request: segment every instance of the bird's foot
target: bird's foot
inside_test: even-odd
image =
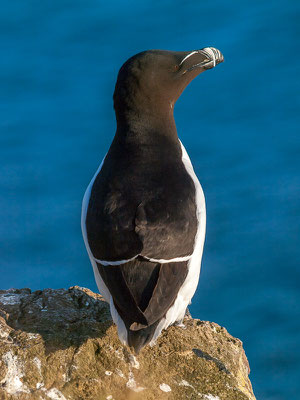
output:
[[[173,325],[179,327],[183,329],[186,329],[186,326],[183,322],[183,317],[181,320],[175,321]]]

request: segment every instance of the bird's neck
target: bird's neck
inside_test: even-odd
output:
[[[147,144],[156,143],[160,137],[163,141],[178,142],[176,126],[174,118],[172,105],[166,105],[164,108],[161,104],[157,107],[155,106],[144,109],[139,108],[125,109],[124,111],[116,110],[117,129],[116,136],[127,142],[134,141],[139,141],[139,143]]]

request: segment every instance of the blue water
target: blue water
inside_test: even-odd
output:
[[[86,187],[111,142],[115,129],[112,95],[118,69],[129,56],[145,49],[189,50],[212,46],[219,48],[225,56],[225,62],[197,78],[186,90],[174,108],[178,132],[190,155],[205,192],[207,204],[208,225],[201,280],[191,308],[193,316],[222,324],[232,334],[242,339],[251,365],[251,378],[257,399],[268,400],[300,399],[300,269],[300,187],[299,72],[300,2],[295,0],[207,1],[123,1],[102,2],[98,0],[20,1],[7,2],[0,0],[0,44],[1,52],[0,75],[0,160],[0,256],[1,288],[28,287],[33,289],[68,287],[76,284],[96,290],[91,267],[82,240],[80,228],[81,200]]]

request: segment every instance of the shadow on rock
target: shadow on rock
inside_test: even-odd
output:
[[[7,325],[17,331],[23,331],[32,334],[39,334],[44,340],[46,354],[67,348],[71,346],[77,347],[84,343],[88,338],[100,338],[104,336],[107,330],[112,324],[112,322],[109,310],[109,306],[100,295],[95,294],[87,289],[76,286],[68,289],[47,289],[31,293],[30,289],[13,289],[5,291],[0,291],[0,314],[5,320]],[[10,334],[11,339],[13,340],[14,333],[13,330]]]

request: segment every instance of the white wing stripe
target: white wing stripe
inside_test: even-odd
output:
[[[147,257],[143,255],[140,255],[140,256],[148,261],[163,264],[163,263],[178,262],[188,261],[192,256],[192,255],[170,259],[156,259]],[[138,255],[126,260],[112,261],[108,261],[97,259],[93,257],[96,262],[101,264],[102,265],[106,266],[113,265],[121,265],[131,261],[138,257],[139,255]]]
[[[188,256],[180,257],[179,257],[171,259],[166,260],[164,259],[159,259],[149,258],[145,256],[142,256],[142,257],[151,262],[157,262],[162,264],[164,263],[177,262],[181,262],[189,260],[191,257],[191,255]]]
[[[126,260],[111,261],[107,261],[94,258],[95,261],[100,264],[105,266],[112,265],[121,265],[131,261],[135,259],[138,256],[135,256],[131,258]]]

